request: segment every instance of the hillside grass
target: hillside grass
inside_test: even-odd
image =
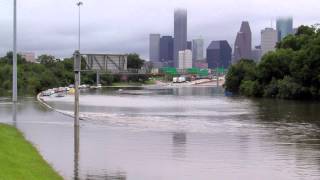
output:
[[[24,137],[23,134],[13,127],[5,124],[0,124],[0,180],[62,180],[63,178],[45,161],[33,145],[28,142]]]

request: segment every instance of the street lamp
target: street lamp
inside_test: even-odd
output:
[[[78,49],[80,52],[80,42],[81,38],[80,40],[81,30],[80,32],[81,27],[80,29],[81,23],[81,8],[80,8],[83,4],[83,2],[79,1],[77,4],[77,5],[79,8],[78,14],[79,12],[78,17]]]

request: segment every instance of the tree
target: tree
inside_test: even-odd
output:
[[[226,81],[225,86],[226,90],[235,93],[239,93],[241,83],[243,80],[246,81],[254,81],[256,78],[256,74],[255,70],[256,64],[253,60],[243,59],[236,63],[238,64],[232,65],[229,69],[228,73],[226,76]]]
[[[270,82],[273,78],[277,79],[281,79],[285,76],[290,74],[289,64],[293,61],[292,60],[294,56],[294,52],[290,49],[281,49],[276,52],[272,52],[268,53],[264,56],[263,56],[261,61],[258,65],[257,68],[257,75],[260,82],[264,85],[269,84]]]
[[[320,34],[319,25],[309,27],[307,26],[300,26],[295,35],[289,35],[277,44],[277,48],[275,52],[270,52],[263,56],[261,62],[254,66],[247,62],[241,61],[231,67],[226,78],[226,90],[233,92],[240,92],[241,95],[260,97],[258,96],[288,99],[320,99]]]
[[[42,55],[38,57],[38,62],[42,63],[40,64],[48,65],[52,65],[55,61],[55,57],[50,55]]]
[[[128,63],[127,64],[128,69],[141,69],[143,66],[145,62],[145,61],[140,58],[138,54],[129,54],[127,58]]]

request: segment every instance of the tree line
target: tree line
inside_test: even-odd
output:
[[[49,55],[42,55],[37,58],[37,63],[27,62],[22,56],[18,54],[17,58],[18,68],[18,90],[20,95],[29,94],[35,94],[44,90],[51,88],[58,87],[67,86],[74,83],[73,64],[73,58],[67,58],[63,60],[57,59],[53,56]],[[0,58],[0,95],[9,95],[12,90],[12,52],[8,52],[5,56]],[[129,76],[125,77],[118,75],[103,74],[101,77],[101,83],[104,85],[110,85],[115,82],[127,81],[136,82],[143,82],[148,80],[148,77],[143,75],[135,76]],[[128,68],[140,69],[144,65],[145,61],[140,58],[138,54],[128,54]],[[89,84],[91,85],[96,83],[96,74],[93,72],[81,72],[81,84]]]
[[[274,52],[270,52],[264,55],[259,63],[254,62],[253,60],[243,59],[230,67],[226,79],[225,87],[227,91],[237,94],[254,97],[264,97],[286,99],[320,99],[320,32],[319,25],[312,26],[300,26],[297,31],[296,34],[288,36],[278,43]]]

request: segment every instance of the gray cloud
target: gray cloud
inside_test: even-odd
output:
[[[234,43],[235,36],[240,26],[241,20],[249,20],[252,30],[254,44],[259,44],[260,32],[264,27],[270,26],[271,20],[275,20],[276,16],[285,16],[290,15],[294,17],[294,25],[306,24],[308,25],[320,22],[320,1],[316,0],[236,0],[225,0],[221,1],[203,0],[122,0],[115,1],[96,0],[83,0],[84,4],[82,8],[82,50],[86,52],[104,52],[124,53],[137,52],[147,59],[148,55],[148,37],[149,33],[160,33],[164,35],[172,35],[173,29],[173,12],[176,7],[188,8],[188,38],[191,39],[199,37],[203,37],[207,44],[212,40],[227,39],[231,45]],[[58,57],[70,57],[77,45],[77,7],[75,6],[76,0],[19,0],[18,10],[18,43],[19,51],[35,51],[38,55],[45,53],[52,54]],[[11,49],[12,43],[12,0],[0,0],[0,55]]]

